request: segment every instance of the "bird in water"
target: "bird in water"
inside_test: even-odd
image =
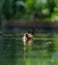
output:
[[[25,47],[28,43],[28,45],[32,45],[33,41],[33,34],[29,32],[28,33],[24,33],[23,38],[23,42]]]

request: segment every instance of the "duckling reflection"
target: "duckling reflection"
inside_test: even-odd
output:
[[[30,54],[32,51],[32,46],[24,46],[24,61],[25,65],[30,65]]]

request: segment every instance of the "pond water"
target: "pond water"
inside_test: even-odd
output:
[[[18,35],[16,36],[11,36],[13,35],[7,36],[5,35],[7,34],[3,35],[3,37],[0,37],[0,65],[58,65],[58,35],[57,37],[58,34],[54,34],[53,36],[53,34],[49,36],[48,34],[46,35],[47,34],[42,35],[44,34],[40,34],[36,35],[38,34],[35,35],[36,39],[33,40],[33,44],[30,46],[26,45],[28,46],[24,46],[22,40],[23,39],[20,39]]]

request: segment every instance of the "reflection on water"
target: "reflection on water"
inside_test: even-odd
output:
[[[1,40],[0,43],[1,41],[0,46],[0,64],[3,65],[58,65],[58,49],[57,51],[58,47],[57,43],[58,39],[57,40],[56,35],[55,37],[56,39],[45,39],[47,40],[41,39],[37,39],[33,41],[33,45],[30,46],[26,45],[28,46],[24,46],[22,40],[21,39],[17,39],[15,35],[13,36],[4,36],[3,39],[3,43]],[[54,36],[52,37],[54,38]]]

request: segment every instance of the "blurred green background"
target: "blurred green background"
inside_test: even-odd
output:
[[[28,46],[24,47],[23,45],[22,38],[24,31],[25,30],[21,31],[18,32],[19,29],[16,29],[19,27],[14,26],[12,30],[12,28],[11,25],[14,24],[15,20],[20,20],[22,19],[24,23],[24,20],[27,20],[28,23],[28,20],[42,22],[40,21],[51,22],[58,22],[58,0],[0,0],[0,31],[1,29],[0,34],[0,65],[58,65],[58,32],[57,34],[55,30],[52,31],[52,33],[40,33],[38,32],[40,32],[39,29],[37,29],[38,33],[36,33],[35,33],[34,37],[33,44],[32,46]],[[9,22],[13,22],[12,21],[14,22],[10,25],[10,27],[9,31],[6,31],[5,21]],[[41,31],[45,31],[46,32],[46,30],[42,30],[45,28],[42,28]],[[26,48],[26,51],[24,51],[24,48]],[[49,31],[50,32],[52,29]],[[11,33],[9,32],[12,31]]]
[[[58,0],[0,0],[0,20],[7,19],[9,20],[9,19],[23,19],[23,20],[28,20],[33,18],[34,19],[32,16],[34,16],[35,13],[39,14],[39,17],[35,16],[35,19],[39,21],[39,20],[44,20],[44,21],[46,20],[50,22],[56,21],[55,22],[58,21]],[[43,18],[41,17],[42,16],[41,14],[48,15],[46,18],[45,16],[43,17]],[[40,14],[39,13],[40,13]],[[45,17],[45,18],[44,17]]]

